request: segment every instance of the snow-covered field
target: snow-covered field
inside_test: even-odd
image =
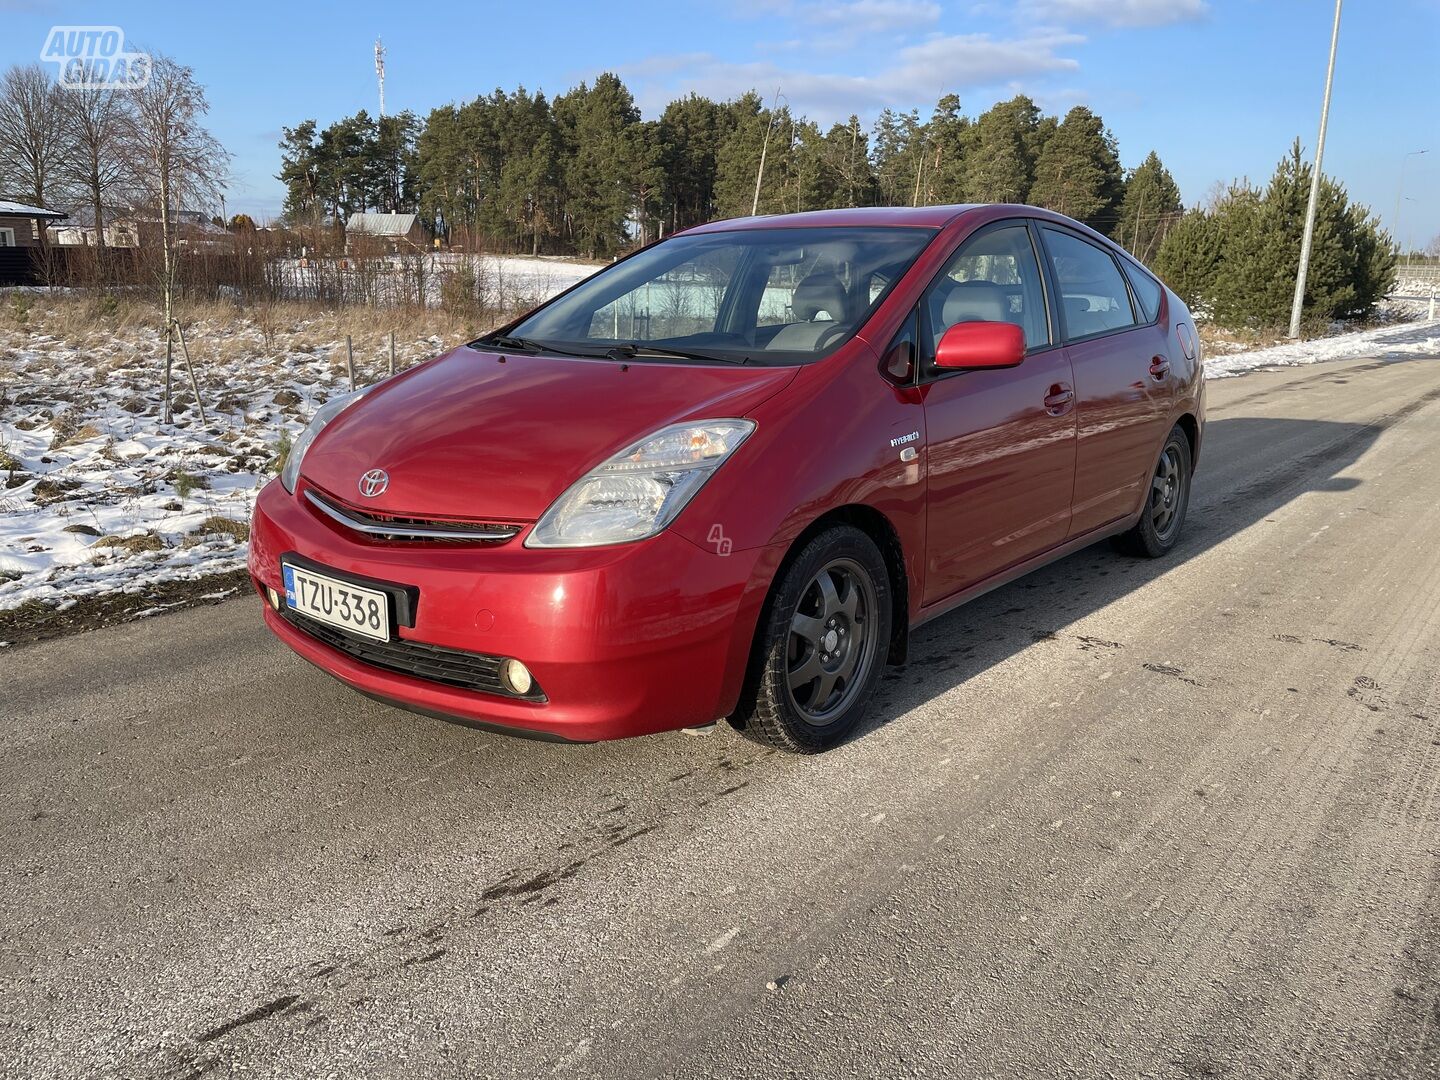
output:
[[[243,567],[248,516],[256,493],[272,474],[282,436],[294,437],[317,405],[346,386],[343,337],[325,336],[335,328],[302,322],[277,329],[233,318],[193,327],[191,337],[209,422],[202,425],[191,407],[184,373],[177,366],[175,423],[160,422],[163,342],[154,328],[132,326],[73,336],[20,327],[0,328],[0,615],[27,602],[63,608],[86,596],[143,591],[157,583],[196,580]],[[1419,310],[1386,327],[1263,349],[1223,353],[1211,348],[1207,377],[1233,377],[1254,369],[1353,358],[1440,354],[1440,321],[1416,321]],[[594,271],[594,265],[505,258],[495,268],[508,281],[550,295]],[[360,383],[372,381],[384,373],[385,353],[380,342],[356,342]],[[416,337],[399,342],[401,366],[442,351],[449,343],[438,337]],[[26,299],[39,310],[48,298],[33,294]],[[13,302],[0,290],[0,305]]]

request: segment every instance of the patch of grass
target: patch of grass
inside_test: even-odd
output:
[[[192,535],[222,535],[230,537],[238,542],[243,542],[249,539],[249,525],[245,522],[223,517],[218,515],[213,515],[206,518]]]
[[[81,488],[81,483],[75,480],[61,477],[45,477],[36,483],[32,490],[36,503],[42,506],[65,500],[73,492]]]
[[[166,546],[164,540],[156,533],[147,531],[142,533],[123,537],[115,535],[103,537],[96,541],[95,546],[117,548],[132,554],[151,551],[163,550]]]
[[[68,412],[56,419],[54,424],[55,432],[49,448],[53,450],[66,445],[85,441],[101,436],[102,432],[93,423],[83,422],[74,413]]]
[[[187,498],[195,491],[209,489],[210,485],[208,478],[202,475],[189,473],[184,471],[177,470],[172,481],[174,487],[178,495],[183,499]]]
[[[288,431],[282,431],[275,444],[274,454],[269,464],[271,470],[277,475],[283,470],[292,450],[292,442]]]

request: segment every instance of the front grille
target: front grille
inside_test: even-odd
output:
[[[282,605],[278,612],[288,623],[326,645],[370,666],[441,684],[521,700],[540,702],[547,700],[537,685],[523,697],[512,693],[502,685],[499,672],[503,658],[458,650],[402,639],[380,642],[360,637],[303,616]]]
[[[461,521],[407,517],[359,509],[312,487],[307,487],[304,492],[306,499],[325,516],[347,528],[373,538],[387,541],[496,544],[505,542],[519,533],[520,527],[512,524],[482,521]]]

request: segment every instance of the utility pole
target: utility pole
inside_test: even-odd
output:
[[[777,86],[775,97],[772,103],[771,115],[768,121],[765,135],[762,145],[762,153],[757,173],[757,177],[752,206],[752,216],[758,215],[758,204],[768,148],[768,143],[780,94],[780,87]]]
[[[1406,168],[1409,157],[1427,154],[1429,149],[1422,149],[1407,153],[1402,158],[1402,164],[1397,192],[1396,207],[1394,216],[1392,220],[1394,231],[1394,238],[1397,243],[1402,243],[1400,226],[1403,197],[1403,188]]]
[[[385,78],[385,50],[381,39],[377,37],[374,48],[374,60],[377,77],[379,96],[379,118],[383,119],[385,115],[384,84]]]
[[[1288,337],[1294,339],[1299,338],[1305,289],[1312,247],[1317,205],[1321,181],[1323,155],[1331,97],[1343,0],[1336,0],[1334,20],[1320,124],[1307,209]]]

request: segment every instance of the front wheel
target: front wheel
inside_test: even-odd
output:
[[[1169,552],[1177,543],[1188,505],[1191,483],[1192,461],[1189,441],[1183,430],[1177,426],[1168,435],[1152,475],[1141,517],[1134,527],[1115,538],[1115,546],[1125,553],[1157,559]]]
[[[853,732],[879,679],[889,645],[892,614],[891,593],[885,561],[873,540],[857,528],[841,525],[826,530],[807,542],[781,575],[766,606],[759,629],[753,669],[734,721],[753,741],[792,753],[817,753],[839,743]]]

